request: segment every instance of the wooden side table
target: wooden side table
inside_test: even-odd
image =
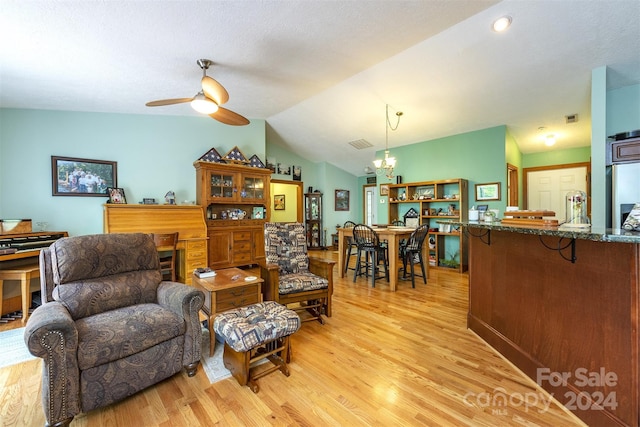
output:
[[[244,271],[238,268],[229,268],[216,271],[216,276],[208,278],[199,278],[194,274],[192,278],[193,286],[203,291],[205,295],[205,301],[202,310],[205,314],[207,318],[208,327],[210,338],[210,355],[214,355],[215,343],[215,333],[213,327],[214,320],[217,314],[228,310],[245,306],[262,301],[261,287],[263,279],[255,276],[251,276]]]

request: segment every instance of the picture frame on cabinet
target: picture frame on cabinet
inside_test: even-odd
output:
[[[335,211],[349,211],[349,190],[335,190]]]
[[[475,187],[476,201],[501,200],[500,187],[500,182],[495,182],[493,183],[476,184]]]
[[[52,172],[52,196],[82,196],[105,197],[107,188],[117,186],[117,162],[111,161],[55,156],[51,156]]]
[[[108,203],[117,204],[127,204],[125,195],[124,190],[123,188],[116,188],[110,187],[108,188],[107,189],[107,193],[109,197],[109,199]]]
[[[285,210],[285,195],[274,195],[274,210]]]

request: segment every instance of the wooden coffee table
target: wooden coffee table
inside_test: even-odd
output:
[[[215,343],[215,333],[213,327],[214,320],[217,314],[232,309],[245,306],[262,301],[261,285],[263,281],[261,277],[252,276],[246,272],[238,268],[230,268],[226,269],[216,270],[216,276],[208,278],[199,278],[194,274],[192,279],[193,286],[203,291],[205,295],[205,300],[202,310],[205,314],[207,318],[208,327],[210,338],[210,355],[214,355]]]

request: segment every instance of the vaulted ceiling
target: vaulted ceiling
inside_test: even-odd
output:
[[[266,119],[272,140],[313,161],[326,161],[359,176],[385,145],[385,106],[404,113],[397,131],[389,133],[389,148],[504,124],[525,154],[551,149],[541,141],[547,133],[557,134],[556,149],[590,145],[590,97],[592,69],[607,65],[609,89],[640,83],[640,4],[637,0],[591,1],[548,0],[495,0],[417,1],[394,0],[212,1],[104,1],[0,0],[0,107],[145,114],[197,116],[188,103],[164,107],[146,108],[145,103],[155,99],[191,97],[200,89],[201,72],[195,61],[203,57],[215,61],[208,74],[222,84],[231,95],[226,107],[250,119]],[[491,30],[492,20],[510,14],[513,23],[505,33],[497,33]],[[349,142],[363,139],[373,146],[357,150]],[[565,115],[578,114],[578,123],[565,124]]]

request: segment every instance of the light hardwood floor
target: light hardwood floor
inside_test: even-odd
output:
[[[418,282],[413,290],[410,282],[401,281],[397,292],[391,293],[386,282],[378,282],[373,290],[364,279],[336,278],[333,302],[333,316],[324,325],[307,321],[292,338],[293,355],[289,378],[277,372],[258,380],[260,391],[255,394],[231,378],[211,385],[201,367],[194,378],[188,378],[184,372],[112,406],[77,416],[71,426],[111,427],[116,426],[238,426],[242,425],[331,426],[380,426],[413,425],[440,426],[578,426],[584,424],[553,401],[547,408],[550,397],[498,355],[466,327],[468,276],[434,269],[430,271],[428,285]],[[0,426],[40,426],[45,422],[40,402],[40,359],[0,370]],[[17,321],[1,326],[0,330],[23,326]],[[334,251],[315,252],[320,256],[336,257]]]

